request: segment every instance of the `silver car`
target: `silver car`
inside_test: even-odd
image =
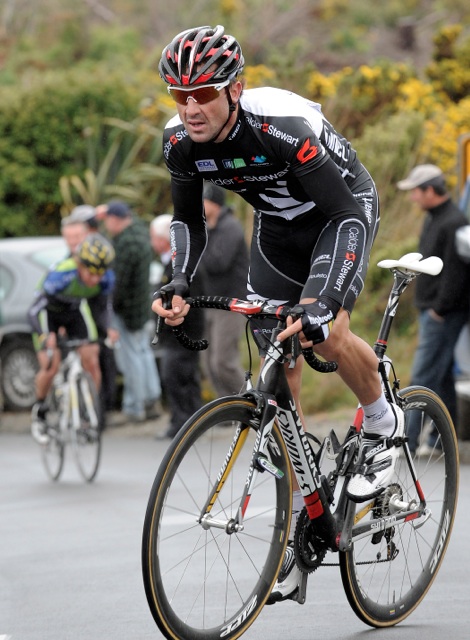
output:
[[[32,301],[37,285],[49,267],[66,256],[68,252],[67,246],[61,237],[8,238],[0,240],[0,358],[1,368],[0,381],[1,385],[0,398],[3,392],[4,409],[21,410],[30,408],[35,401],[34,379],[37,368],[37,361],[32,342],[31,329],[27,317],[27,311]]]

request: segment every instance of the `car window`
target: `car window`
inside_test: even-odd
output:
[[[31,254],[31,257],[35,263],[44,267],[48,268],[53,264],[61,260],[67,255],[68,251],[66,246],[60,246],[56,247],[51,247],[40,250],[35,252]]]

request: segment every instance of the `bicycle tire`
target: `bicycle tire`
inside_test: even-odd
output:
[[[283,560],[290,524],[292,502],[291,487],[292,480],[287,451],[278,427],[274,424],[269,450],[270,461],[285,474],[279,480],[267,472],[259,474],[245,515],[243,531],[230,534],[221,529],[203,528],[198,521],[221,469],[227,469],[227,477],[215,501],[210,515],[227,520],[236,515],[246,482],[257,432],[255,422],[256,402],[236,396],[216,400],[200,410],[188,421],[171,444],[160,466],[151,490],[143,528],[142,553],[143,578],[149,607],[157,625],[164,636],[171,640],[214,640],[239,638],[255,620],[270,594]],[[233,448],[233,440],[239,424],[247,438],[243,443]],[[230,448],[237,450],[238,455],[232,465],[228,463]]]
[[[77,466],[84,480],[91,483],[95,478],[98,472],[101,456],[101,433],[98,420],[94,426],[91,418],[88,403],[91,403],[96,416],[99,421],[99,399],[95,384],[91,376],[88,372],[84,371],[77,377],[77,388],[80,425],[78,429],[72,428],[72,440]]]
[[[413,521],[403,522],[390,529],[392,541],[387,541],[385,534],[376,533],[376,544],[371,543],[374,538],[368,537],[356,542],[351,550],[340,554],[340,563],[343,585],[349,602],[356,615],[367,624],[374,627],[390,627],[402,621],[413,612],[423,599],[433,583],[444,557],[450,539],[457,503],[459,476],[458,448],[455,431],[449,413],[439,397],[427,388],[414,386],[405,389],[399,393],[399,400],[405,413],[405,426],[409,421],[413,412],[418,412],[422,425],[431,420],[437,430],[438,438],[434,451],[424,455],[414,455],[413,460],[419,484],[432,514],[419,528],[413,525]],[[392,492],[402,492],[404,502],[418,496],[405,456],[401,455],[397,462]],[[381,510],[386,509],[386,498],[379,505]]]
[[[41,445],[41,455],[44,467],[48,476],[51,480],[56,481],[60,478],[63,469],[65,456],[65,445],[61,431],[60,425],[61,405],[60,399],[57,396],[57,389],[53,386],[47,398],[48,411],[46,415],[47,432],[49,439],[46,444]]]

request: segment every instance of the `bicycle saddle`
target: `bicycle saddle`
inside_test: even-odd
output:
[[[439,258],[435,256],[431,256],[423,260],[422,259],[422,254],[418,253],[411,253],[403,255],[399,260],[388,259],[380,261],[377,266],[388,269],[398,269],[401,271],[415,273],[424,273],[430,275],[438,275],[441,271],[443,267],[443,261]]]

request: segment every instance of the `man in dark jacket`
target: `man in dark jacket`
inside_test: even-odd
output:
[[[205,215],[208,232],[208,242],[201,260],[201,266],[207,274],[206,295],[215,295],[246,298],[246,286],[249,260],[243,227],[230,208],[225,205],[225,190],[207,182],[203,191]],[[215,309],[206,311],[206,335],[209,342],[209,347],[203,356],[207,373],[216,392],[219,397],[239,392],[244,384],[244,372],[240,362],[240,340],[245,324],[243,317],[238,314],[228,314]]]
[[[174,336],[169,326],[164,324],[158,343],[161,350],[161,355],[159,367],[165,397],[167,401],[170,414],[170,421],[164,433],[157,438],[173,438],[178,432],[181,426],[202,406],[200,378],[200,358],[199,351],[188,350],[179,343]],[[155,252],[159,257],[164,269],[161,282],[156,284],[156,290],[169,283],[172,278],[170,235],[171,214],[161,214],[150,223],[150,242]],[[188,318],[184,328],[190,337],[194,339],[199,339],[203,337],[204,320],[204,310],[194,309]],[[192,292],[195,297],[204,294],[204,274],[202,269],[196,273],[193,282]]]
[[[419,244],[419,251],[425,258],[432,255],[440,257],[444,264],[442,271],[438,276],[421,275],[416,281],[415,300],[419,313],[419,339],[411,375],[411,384],[422,385],[434,390],[444,401],[455,424],[457,419],[457,406],[454,375],[454,349],[461,331],[468,319],[470,295],[470,269],[458,256],[455,246],[456,229],[468,223],[465,217],[449,196],[441,169],[435,165],[428,164],[415,167],[407,178],[397,183],[398,189],[410,191],[410,197],[426,214]],[[410,450],[416,450],[419,444],[419,429],[417,425],[408,430]],[[421,444],[423,453],[431,446],[437,445],[431,432],[427,441]]]
[[[154,355],[150,345],[150,337],[145,326],[150,319],[149,307],[150,289],[149,276],[152,253],[146,227],[134,217],[128,205],[119,201],[112,201],[97,208],[98,216],[103,217],[106,230],[112,239],[116,255],[115,265],[116,283],[113,296],[114,324],[120,335],[120,346],[115,352],[116,361],[124,379],[122,409],[130,421],[138,423],[159,416],[156,404],[160,397],[161,389]]]

